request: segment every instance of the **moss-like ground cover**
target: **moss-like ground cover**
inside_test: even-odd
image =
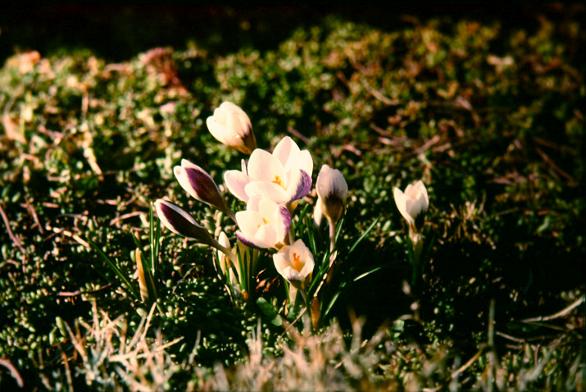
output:
[[[9,57],[0,71],[0,216],[0,385],[15,386],[22,379],[27,388],[148,388],[277,389],[473,388],[574,390],[584,387],[584,267],[585,253],[584,148],[584,29],[577,19],[555,22],[543,17],[530,27],[504,29],[499,23],[457,19],[409,20],[391,31],[332,18],[310,28],[300,28],[271,50],[244,49],[218,53],[195,42],[186,47],[156,49],[115,64],[84,50],[45,56],[30,52]],[[312,337],[272,325],[255,304],[233,303],[216,277],[211,253],[163,230],[160,264],[163,289],[153,312],[121,288],[118,280],[89,242],[97,244],[135,282],[132,233],[147,244],[149,204],[162,195],[177,201],[209,226],[207,208],[188,197],[174,180],[172,167],[184,157],[205,166],[218,182],[224,169],[238,167],[241,156],[217,143],[205,128],[205,118],[225,99],[241,104],[252,120],[259,147],[270,148],[286,134],[311,151],[315,162],[331,164],[344,172],[350,191],[341,244],[350,244],[374,223],[365,240],[345,259],[341,269],[356,276],[380,266],[379,270],[345,288],[335,306],[331,325]],[[427,184],[431,207],[426,217],[430,259],[424,267],[423,285],[416,294],[403,288],[409,278],[403,222],[393,203],[392,188],[421,178]],[[361,329],[355,315],[367,321]]]

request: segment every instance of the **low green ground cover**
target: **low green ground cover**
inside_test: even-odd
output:
[[[86,50],[45,56],[31,52],[10,57],[0,71],[0,104],[3,130],[0,137],[0,384],[55,389],[89,385],[94,388],[263,389],[483,388],[572,390],[584,388],[584,157],[584,63],[579,60],[585,33],[576,19],[557,24],[544,17],[530,27],[515,29],[467,20],[410,21],[391,31],[331,18],[314,27],[297,30],[274,49],[261,51],[250,48],[219,54],[193,43],[183,48],[155,49],[120,63],[109,63]],[[161,242],[159,300],[153,310],[123,290],[116,277],[89,243],[94,242],[135,284],[134,236],[148,243],[148,208],[157,197],[169,196],[210,226],[208,209],[187,196],[173,179],[173,166],[185,157],[204,166],[218,180],[225,169],[238,167],[241,157],[215,141],[205,128],[205,119],[224,99],[239,103],[252,119],[258,146],[269,149],[286,134],[311,151],[315,162],[327,163],[343,171],[350,190],[340,246],[348,246],[374,224],[363,242],[345,259],[341,269],[357,276],[378,267],[377,271],[346,287],[336,303],[330,325],[315,333],[301,321],[289,329],[274,325],[254,303],[232,302],[212,266],[212,253],[164,230]],[[416,293],[404,287],[409,277],[403,222],[393,203],[392,188],[421,178],[426,183],[431,205],[426,217],[430,259],[424,267],[422,284]]]

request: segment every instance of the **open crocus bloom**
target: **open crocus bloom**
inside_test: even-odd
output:
[[[282,247],[279,252],[273,255],[273,259],[276,270],[281,275],[288,281],[304,281],[312,272],[314,268],[314,260],[313,256],[302,240],[297,240],[292,245]]]
[[[239,230],[236,235],[242,242],[250,246],[261,248],[279,248],[284,242],[290,226],[291,218],[287,208],[276,203],[272,200],[263,196],[256,196],[250,198],[245,211],[236,212],[236,219]]]
[[[300,150],[296,143],[289,137],[285,137],[277,145],[272,154],[262,149],[255,149],[252,154],[247,165],[243,162],[241,171],[232,170],[225,173],[224,180],[229,191],[242,201],[248,201],[251,197],[262,195],[267,197],[279,204],[285,204],[301,198],[309,193],[312,183],[311,176],[313,168],[313,163],[310,153],[306,150]]]
[[[252,130],[252,124],[247,114],[238,106],[230,102],[223,102],[219,107],[215,109],[213,115],[206,119],[206,124],[212,136],[225,145],[234,148],[241,152],[248,154],[256,147],[256,143],[254,134]]]
[[[175,176],[183,189],[193,197],[198,200],[204,202],[213,206],[224,212],[230,211],[229,210],[219,190],[212,177],[207,172],[197,165],[185,159],[182,159],[181,166],[174,166],[174,172]]]
[[[393,188],[394,199],[397,207],[400,213],[408,223],[411,228],[415,228],[415,221],[418,215],[428,209],[429,204],[429,200],[426,188],[422,181],[418,181],[407,186],[403,192],[398,188]]]

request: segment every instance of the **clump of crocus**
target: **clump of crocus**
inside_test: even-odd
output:
[[[246,154],[250,154],[256,147],[256,140],[252,129],[252,125],[249,117],[241,108],[233,103],[225,101],[219,107],[215,109],[213,115],[207,118],[206,124],[213,137],[223,144]]]
[[[313,324],[317,328],[321,307],[318,295],[328,276],[336,256],[335,247],[335,229],[344,212],[348,186],[341,172],[326,165],[322,166],[316,182],[317,202],[314,215],[318,221],[324,216],[328,222],[330,229],[329,265],[320,265],[317,270],[315,260],[324,260],[323,256],[316,259],[303,240],[293,238],[300,230],[296,231],[294,225],[301,223],[301,236],[305,235],[304,230],[313,230],[304,224],[308,220],[294,219],[297,204],[311,192],[314,161],[309,151],[300,149],[293,139],[287,136],[281,139],[272,151],[257,148],[250,120],[243,110],[230,102],[223,102],[206,121],[209,130],[216,139],[228,146],[250,155],[247,161],[242,159],[240,170],[229,170],[224,173],[225,189],[246,205],[243,209],[233,213],[225,199],[220,188],[203,168],[185,159],[173,169],[175,176],[182,188],[195,199],[211,206],[217,210],[214,216],[216,239],[187,212],[169,201],[160,199],[155,202],[156,212],[164,226],[173,232],[194,239],[217,249],[217,272],[224,280],[232,297],[247,300],[254,299],[260,290],[264,290],[275,281],[271,266],[262,266],[268,276],[266,280],[258,276],[257,265],[267,259],[260,257],[263,252],[272,258],[274,270],[284,281],[284,287],[289,289],[289,302],[284,304],[283,311],[291,316],[294,312],[289,312],[290,306],[297,310],[297,292],[301,293],[306,310],[310,311]],[[313,240],[311,249],[318,249],[319,245]],[[225,222],[226,215],[233,220]],[[227,234],[234,233],[231,240]],[[271,283],[264,287],[263,282]]]
[[[342,173],[338,170],[324,164],[321,168],[317,178],[316,189],[318,196],[314,211],[314,221],[319,227],[323,215],[327,218],[330,231],[330,246],[333,251],[335,236],[335,226],[343,214],[348,190],[348,186]]]

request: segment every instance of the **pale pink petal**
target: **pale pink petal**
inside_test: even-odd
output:
[[[285,136],[277,145],[274,150],[273,154],[281,163],[285,167],[297,167],[298,165],[297,158],[300,150],[296,143],[289,136]]]
[[[253,235],[257,231],[260,226],[264,224],[262,217],[258,212],[245,210],[246,211],[240,211],[235,214],[236,219],[239,229],[247,236]]]
[[[406,221],[410,224],[414,224],[414,220],[407,211],[407,199],[404,193],[400,189],[395,187],[393,190],[393,194],[396,205],[400,213]]]
[[[248,197],[259,196],[263,196],[268,198],[272,200],[276,203],[285,203],[289,201],[288,193],[281,187],[274,183],[265,181],[253,181],[248,183],[245,187],[245,191]]]
[[[284,171],[283,166],[278,160],[265,150],[259,149],[255,149],[252,153],[249,160],[247,170],[248,168],[248,174],[251,180],[274,182],[284,181]]]
[[[314,210],[313,217],[315,225],[318,226],[322,223],[321,222],[323,216],[322,207],[322,203],[321,199],[318,198],[314,207]]]
[[[270,225],[262,225],[256,232],[253,239],[254,243],[263,248],[270,248],[275,246],[279,241],[277,238],[274,228]]]
[[[224,182],[229,191],[236,197],[241,200],[245,202],[248,200],[248,196],[245,191],[245,187],[248,183],[249,179],[247,175],[237,170],[230,170],[225,172],[224,177]]]
[[[312,176],[313,166],[313,160],[308,150],[303,150],[298,154],[297,161],[298,168],[306,172],[310,177]]]

